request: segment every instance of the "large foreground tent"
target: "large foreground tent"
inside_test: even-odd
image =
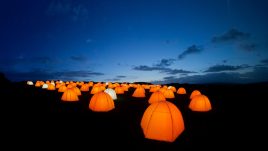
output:
[[[93,111],[100,112],[106,112],[111,110],[115,108],[113,99],[112,98],[110,95],[104,92],[99,92],[95,94],[94,94],[91,99],[89,104],[89,108]]]
[[[174,142],[179,135],[184,131],[184,121],[182,115],[180,111],[173,103],[166,101],[159,101],[161,102],[152,103],[145,111],[142,118],[141,123],[141,127],[143,131],[145,138],[162,141],[173,142]]]

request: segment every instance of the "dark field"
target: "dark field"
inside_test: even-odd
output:
[[[79,103],[65,103],[60,100],[62,94],[55,91],[50,91],[32,86],[27,86],[25,81],[20,83],[12,83],[1,87],[1,104],[2,116],[1,129],[2,143],[7,145],[9,149],[20,147],[19,150],[26,149],[33,149],[40,150],[45,148],[50,150],[66,148],[76,150],[83,148],[83,150],[102,150],[106,149],[113,150],[175,150],[179,151],[186,150],[229,150],[253,147],[256,149],[262,146],[266,136],[264,129],[265,117],[266,113],[264,102],[268,100],[266,97],[268,90],[268,83],[256,84],[234,85],[230,84],[190,85],[186,84],[180,85],[173,85],[177,88],[181,86],[186,89],[188,95],[181,95],[175,94],[176,99],[168,100],[175,104],[181,111],[184,119],[185,127],[185,131],[172,143],[163,142],[145,139],[140,126],[141,119],[145,110],[149,105],[148,100],[151,94],[146,89],[146,98],[139,99],[131,97],[134,89],[130,87],[129,91],[122,95],[117,95],[118,99],[114,101],[115,103],[115,109],[109,112],[100,113],[89,110],[88,107],[89,101],[92,95],[87,92],[82,92]],[[210,99],[212,106],[212,111],[203,113],[197,112],[192,112],[188,107],[190,93],[197,88]]]

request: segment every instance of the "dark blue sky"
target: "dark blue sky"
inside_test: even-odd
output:
[[[13,81],[30,80],[43,80],[52,79],[94,81],[111,81],[128,82],[141,81],[165,83],[173,82],[186,83],[229,82],[242,83],[268,81],[268,0],[151,0],[22,0],[1,0],[0,5],[0,36],[1,42],[0,71],[5,73],[8,78]]]

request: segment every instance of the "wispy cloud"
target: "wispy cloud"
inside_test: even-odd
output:
[[[171,80],[178,79],[174,76],[168,76],[163,78],[165,80]]]
[[[264,64],[268,64],[268,58],[266,59],[264,59],[260,61],[260,62]]]
[[[126,78],[128,76],[121,75],[119,75],[115,77],[119,78]]]
[[[239,45],[239,47],[241,50],[248,51],[252,51],[256,50],[257,45],[254,43],[243,43]]]
[[[196,73],[197,72],[190,71],[179,69],[171,69],[167,68],[165,69],[160,71],[163,73],[170,74],[168,75],[182,74]]]
[[[250,37],[250,34],[248,33],[242,32],[234,28],[231,29],[227,31],[227,32],[223,34],[218,36],[214,36],[211,41],[211,42],[216,43],[227,42],[231,42],[245,39]]]
[[[151,66],[143,65],[139,65],[141,66],[136,66],[133,68],[134,70],[145,71],[154,71],[161,70],[159,71],[164,70],[165,70],[168,68],[160,67]]]
[[[148,66],[144,65],[139,65],[141,66],[136,66],[133,68],[134,70],[145,71],[159,71],[161,73],[165,73],[170,75],[181,74],[196,73],[192,71],[189,71],[181,69],[174,69],[163,67]]]
[[[55,72],[54,74],[58,76],[56,77],[64,77],[62,78],[67,77],[84,77],[99,76],[104,75],[104,73],[99,72],[87,71],[83,70],[80,70],[76,71],[67,71]]]
[[[204,50],[201,46],[193,45],[189,47],[178,56],[179,61],[180,60],[184,58],[188,55],[192,54],[199,53]]]
[[[175,60],[176,59],[161,59],[160,62],[155,65],[155,66],[160,67],[167,67],[173,64]]]
[[[81,62],[86,62],[87,60],[88,59],[84,56],[71,56],[70,59],[74,61]]]
[[[250,66],[245,64],[243,65],[234,66],[230,65],[215,65],[210,67],[206,70],[203,72],[214,72],[229,71],[233,71],[249,68]]]
[[[164,77],[163,80],[159,81],[154,81],[153,83],[167,84],[168,83],[246,83],[263,82],[267,82],[268,80],[268,67],[254,67],[253,70],[245,73],[231,72],[222,72],[212,73],[208,73],[204,75],[194,75],[176,78],[169,77],[167,78]]]
[[[58,17],[66,16],[70,18],[70,19],[74,21],[83,20],[87,20],[88,18],[89,12],[87,8],[82,4],[80,3],[76,3],[70,0],[52,0],[50,4],[49,3],[48,7],[46,11],[46,14],[50,16],[60,16]]]

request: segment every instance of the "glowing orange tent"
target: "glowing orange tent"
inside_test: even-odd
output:
[[[48,84],[47,90],[55,90],[56,89],[54,85],[50,83],[51,84]]]
[[[179,94],[186,94],[186,92],[185,88],[181,87],[180,87],[177,92]]]
[[[78,101],[79,100],[78,96],[75,91],[71,88],[67,88],[67,89],[63,94],[61,98],[62,101]]]
[[[80,96],[81,94],[81,93],[80,89],[75,86],[73,87],[72,88],[77,95]]]
[[[113,99],[112,98],[110,95],[104,92],[99,92],[95,94],[94,94],[91,99],[89,104],[89,108],[93,111],[100,112],[106,112],[111,110],[115,108]]]
[[[138,86],[134,92],[132,96],[135,97],[145,97],[145,90],[142,86]]]
[[[197,95],[193,97],[190,102],[189,107],[192,111],[196,111],[203,112],[210,111],[212,109],[211,104],[207,96],[203,95]]]
[[[124,88],[120,86],[117,86],[115,89],[116,94],[124,94]]]
[[[192,91],[192,92],[190,96],[190,100],[191,99],[195,96],[197,95],[201,95],[201,92],[199,90],[196,90]]]
[[[90,91],[89,90],[89,85],[87,84],[82,84],[80,90],[84,92]]]
[[[102,91],[102,87],[100,86],[93,86],[91,92],[91,94],[95,94]]]
[[[65,92],[67,89],[68,88],[64,85],[63,85],[59,87],[58,92]]]
[[[165,98],[166,98],[170,99],[175,98],[173,90],[169,89],[166,89],[163,94],[164,94]]]
[[[150,104],[156,102],[162,101],[166,101],[166,99],[164,95],[161,93],[163,92],[157,91],[153,93],[152,94],[149,99],[148,101]]]
[[[170,102],[166,101],[159,101],[161,102],[152,103],[145,111],[142,118],[141,123],[141,127],[143,131],[145,138],[162,141],[173,142],[174,142],[177,137],[184,131],[184,121],[182,115],[180,111],[175,105]]]

